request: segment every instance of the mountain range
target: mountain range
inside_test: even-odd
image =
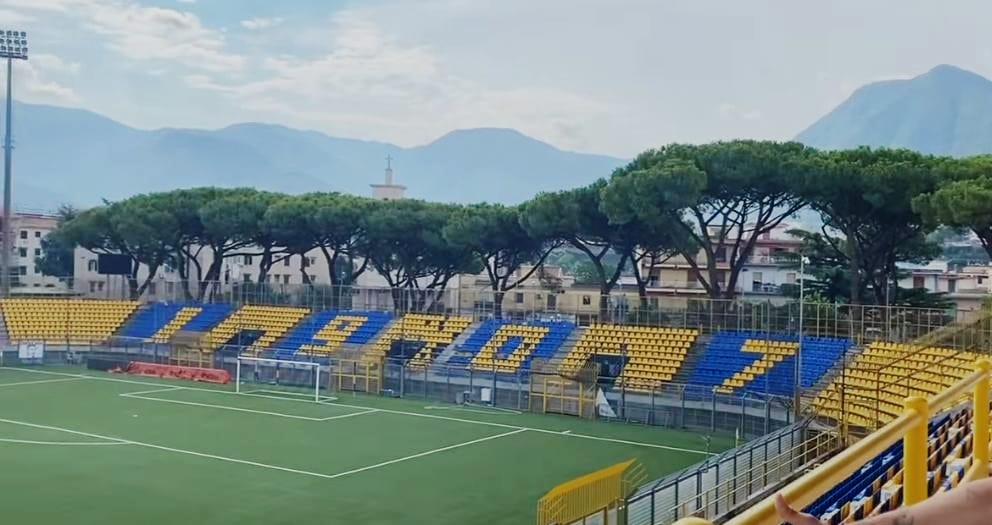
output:
[[[304,131],[271,124],[246,123],[215,130],[175,129],[139,130],[86,110],[19,103],[14,108],[14,204],[20,209],[51,209],[63,202],[86,206],[139,193],[205,185],[246,186],[290,193],[314,191],[338,191],[361,195],[370,195],[369,184],[382,182],[386,155],[392,157],[396,183],[408,186],[408,196],[439,201],[518,203],[537,193],[582,185],[607,176],[626,161],[619,158],[565,151],[510,129],[486,128],[453,131],[428,144],[409,148],[386,143],[334,137],[315,131]]]
[[[272,124],[246,123],[215,130],[177,129],[140,130],[86,110],[18,103],[14,106],[14,203],[19,209],[51,209],[64,202],[84,206],[146,192],[207,185],[252,187],[285,192],[338,191],[361,195],[370,195],[369,184],[382,182],[386,155],[393,157],[397,183],[408,186],[408,196],[448,202],[522,202],[538,192],[581,186],[608,175],[626,159],[565,151],[510,129],[488,128],[455,130],[425,145],[407,148],[388,143],[341,138]],[[864,145],[910,148],[927,153],[960,156],[992,152],[992,80],[954,66],[942,65],[912,79],[879,81],[859,88],[848,99],[800,133],[795,139],[818,148],[833,149]]]
[[[940,65],[925,73],[910,79],[875,82],[857,89],[849,98],[798,135],[796,140],[812,146],[827,149],[849,148],[863,145],[907,148],[936,155],[964,156],[992,152],[992,81],[975,73],[951,65]]]

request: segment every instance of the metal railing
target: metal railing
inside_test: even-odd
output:
[[[952,406],[970,392],[975,410],[973,422],[973,449],[970,466],[964,477],[965,482],[987,477],[989,465],[989,385],[992,363],[984,359],[976,363],[974,372],[940,393],[927,400],[921,397],[910,397],[905,400],[902,414],[862,440],[838,454],[815,469],[785,486],[779,492],[798,509],[805,507],[857,471],[866,463],[900,440],[903,442],[903,505],[911,505],[922,501],[928,497],[927,485],[928,425],[930,415]],[[729,525],[777,525],[781,522],[776,513],[773,498],[768,497],[725,523]],[[686,518],[676,523],[680,525],[711,525],[710,521],[699,518]]]

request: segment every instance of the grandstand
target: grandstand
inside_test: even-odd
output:
[[[138,306],[137,301],[117,301],[73,299],[8,299],[0,300],[0,308],[3,314],[6,331],[12,342],[49,342],[82,344],[105,341],[118,331]]]
[[[903,410],[903,399],[912,395],[933,396],[943,391],[972,372],[974,363],[979,356],[971,352],[935,347],[921,347],[916,345],[897,343],[877,342],[869,345],[823,390],[816,397],[815,406],[820,414],[840,420],[846,418],[847,422],[855,426],[874,429],[896,418]]]
[[[232,345],[247,352],[256,353],[266,349],[311,312],[308,308],[286,307],[258,305],[245,305],[230,315],[211,329],[207,336],[208,349],[215,349],[223,345]]]
[[[757,392],[779,395],[790,395],[794,392],[795,360],[799,346],[797,337],[783,334],[772,334],[747,331],[722,331],[713,335],[703,352],[689,380],[690,384],[716,388],[716,392],[727,393]],[[803,337],[801,388],[810,388],[849,350],[853,342],[847,339],[820,337]]]
[[[439,353],[454,341],[471,323],[471,318],[467,316],[450,316],[439,314],[408,313],[393,323],[370,347],[367,356],[380,359],[390,355],[397,355],[394,351],[394,345],[404,346],[409,343],[417,350],[409,358],[409,365],[422,367],[430,364]],[[400,356],[408,356],[405,348],[401,348]]]
[[[397,446],[412,457],[426,450],[495,439],[509,443],[515,432],[552,425],[548,437],[578,427],[575,418],[561,421],[526,414],[529,376],[535,358],[546,362],[566,381],[594,362],[603,375],[597,383],[618,417],[703,430],[714,451],[731,446],[730,434],[765,435],[732,460],[698,464],[670,479],[662,476],[630,496],[627,524],[669,523],[692,515],[710,519],[732,518],[732,525],[762,523],[769,504],[742,505],[769,490],[783,490],[804,508],[829,523],[841,523],[882,512],[972,480],[986,462],[988,416],[959,401],[971,390],[989,384],[988,372],[975,372],[981,329],[968,324],[910,342],[874,341],[860,345],[847,333],[806,335],[802,340],[800,385],[806,419],[788,424],[800,341],[795,334],[765,330],[728,330],[598,323],[585,327],[562,321],[489,319],[473,324],[469,315],[343,310],[292,306],[167,303],[65,299],[7,299],[0,302],[4,328],[11,343],[30,342],[87,346],[112,355],[115,337],[169,345],[176,333],[201,334],[209,352],[230,346],[238,352],[213,352],[200,366],[231,370],[232,355],[257,355],[284,360],[316,360],[332,374],[340,355],[384,362],[376,391],[443,401],[479,399],[479,388],[497,389],[494,398],[507,412],[474,407],[450,416],[453,421],[477,420],[502,431],[492,434],[464,434],[452,444],[448,427],[424,443],[421,430],[389,426],[389,434],[407,436],[405,444],[372,443],[355,453],[368,458]],[[119,403],[144,402],[142,411],[156,405],[183,418],[191,406],[211,413],[250,414],[297,422],[354,420],[353,435],[365,439],[379,431],[359,424],[372,413],[410,413],[414,421],[433,418],[455,409],[422,402],[397,409],[374,397],[341,404],[328,395],[323,408],[295,408],[291,384],[274,384],[302,374],[277,373],[255,391],[262,397],[215,398],[217,393],[168,384],[126,389],[128,382],[107,384]],[[602,456],[599,467],[632,453],[657,476],[707,457],[698,435],[645,438],[612,425],[604,435],[582,426],[594,438],[579,452],[566,446],[562,451],[564,469],[551,469],[543,486],[528,489],[529,502],[553,483],[587,472],[573,458],[598,457],[597,439],[648,442],[684,451],[685,456],[655,456],[635,448]],[[70,387],[79,369],[0,370],[0,396],[4,385],[36,384],[29,374],[70,374],[51,378],[74,396],[93,396],[94,408],[104,403],[105,388]],[[8,420],[34,424],[30,411],[0,417],[0,440],[46,441]],[[809,468],[809,476],[834,476],[827,490],[815,492],[789,482]],[[282,460],[260,463],[324,475],[293,458],[258,449],[259,455]],[[169,438],[166,448],[197,451],[199,447],[156,425],[154,432]],[[365,467],[321,451],[328,465],[341,465],[343,474]],[[313,439],[308,428],[288,431],[306,454]],[[123,422],[113,422],[100,436],[131,435]],[[67,414],[58,429],[92,428]],[[249,420],[224,419],[223,424],[258,432]],[[926,437],[901,441],[922,420]],[[744,483],[757,467],[765,469],[762,484]],[[677,378],[687,382],[675,397],[665,393]],[[520,456],[521,450],[514,445],[493,457]],[[906,402],[914,396],[930,399],[929,406]],[[476,469],[493,469],[492,463],[470,461]],[[376,465],[394,460],[388,456],[367,462]],[[529,460],[542,464],[551,452]],[[190,424],[207,425],[194,414]],[[416,498],[431,499],[417,488]],[[281,433],[266,438],[275,444]],[[840,445],[858,443],[843,452]],[[647,411],[650,417],[628,415]]]
[[[573,375],[580,370],[587,361],[598,356],[619,357],[623,368],[616,380],[617,384],[633,390],[649,391],[671,380],[678,371],[699,332],[691,329],[649,327],[609,324],[597,324],[589,327],[561,365],[561,373],[566,376]]]
[[[467,366],[477,370],[495,371],[506,373],[515,373],[521,370],[528,370],[533,359],[540,358],[548,359],[554,355],[575,327],[574,323],[536,321],[520,323],[507,320],[491,319],[481,324],[467,339],[459,349],[460,353],[448,360],[448,364],[458,366]]]
[[[385,312],[324,310],[314,313],[303,321],[273,345],[276,357],[288,359],[299,353],[310,356],[326,357],[333,354],[345,344],[358,345],[367,344],[383,330],[392,319],[391,314]]]

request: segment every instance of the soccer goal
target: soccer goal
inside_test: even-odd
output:
[[[281,360],[277,359],[248,357],[238,356],[235,376],[236,392],[247,394],[259,394],[305,398],[319,402],[321,398],[320,394],[322,374],[320,363]]]

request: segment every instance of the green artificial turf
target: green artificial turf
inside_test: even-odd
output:
[[[195,384],[60,368],[25,370],[0,367],[0,488],[3,522],[15,524],[271,524],[533,524],[537,499],[553,486],[580,475],[633,457],[641,460],[652,479],[703,460],[701,434],[641,426],[586,421],[571,417],[542,415],[347,394],[323,403],[290,396],[261,397]],[[712,451],[730,448],[733,439],[715,436]],[[56,374],[86,374],[88,379]]]

